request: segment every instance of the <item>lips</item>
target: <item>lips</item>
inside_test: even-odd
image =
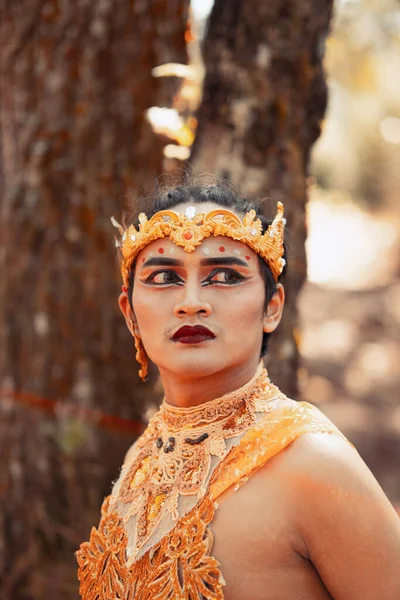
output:
[[[181,327],[173,336],[172,339],[179,342],[189,344],[194,344],[202,342],[207,340],[214,339],[216,336],[207,328],[201,325],[191,326],[186,326]]]

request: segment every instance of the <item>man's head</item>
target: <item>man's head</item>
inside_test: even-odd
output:
[[[141,338],[148,355],[159,368],[181,373],[190,371],[198,376],[211,374],[229,366],[238,367],[250,356],[258,357],[266,353],[269,334],[277,327],[280,320],[284,301],[284,290],[279,282],[286,268],[276,282],[266,262],[244,243],[225,236],[208,237],[192,252],[187,252],[167,237],[155,240],[140,251],[129,273],[127,292],[120,295],[119,304],[128,324]],[[171,210],[183,214],[189,206],[194,206],[198,212],[206,213],[219,208],[229,209],[241,218],[254,207],[226,186],[180,186],[157,198],[151,211],[146,214],[148,218],[163,210]],[[203,339],[200,334],[198,340],[180,335],[182,326],[199,326],[207,328],[211,334]],[[258,214],[264,230],[268,230],[270,222]]]

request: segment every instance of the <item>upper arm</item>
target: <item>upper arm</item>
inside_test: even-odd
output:
[[[296,499],[296,525],[306,545],[309,559],[313,564],[325,585],[335,600],[400,600],[400,519],[376,480],[355,449],[339,436],[326,434],[310,433],[302,436],[295,441],[290,461],[292,489]]]

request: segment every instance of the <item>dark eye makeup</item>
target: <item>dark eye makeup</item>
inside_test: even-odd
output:
[[[202,282],[203,287],[215,284],[230,285],[234,285],[248,279],[235,270],[229,268],[221,267],[212,270],[210,274]],[[184,283],[184,281],[175,271],[168,269],[163,269],[152,272],[144,281],[145,284],[156,286],[180,285],[181,287]],[[221,276],[215,279],[217,275]]]

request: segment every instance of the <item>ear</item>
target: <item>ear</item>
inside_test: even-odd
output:
[[[285,294],[284,289],[282,284],[278,283],[276,292],[269,302],[266,312],[263,319],[263,332],[270,333],[276,329],[279,324],[281,320],[285,299]]]
[[[136,318],[136,317],[130,306],[128,294],[125,290],[120,295],[118,299],[118,303],[121,311],[125,319],[127,326],[129,330],[132,335],[140,338],[140,332]]]

